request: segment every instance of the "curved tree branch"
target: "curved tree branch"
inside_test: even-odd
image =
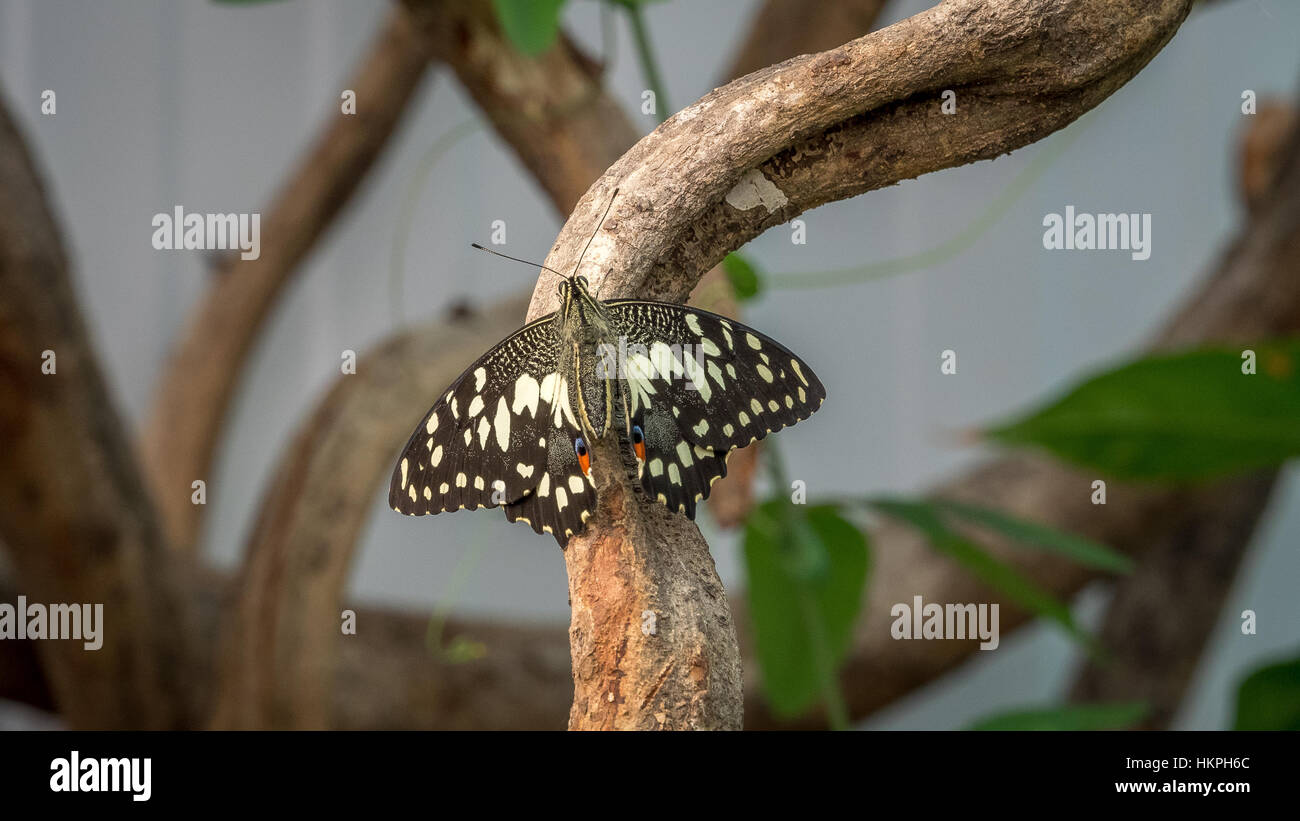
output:
[[[389,467],[397,444],[409,433],[410,422],[426,411],[430,400],[484,350],[516,328],[523,300],[505,302],[485,314],[433,322],[395,337],[359,361],[356,374],[341,377],[297,435],[262,504],[238,583],[231,621],[225,633],[214,726],[229,728],[323,728],[329,726],[329,691],[340,638],[339,615],[345,585],[360,527],[374,502],[375,470],[356,470],[357,453],[368,454],[370,461]],[[361,624],[360,635],[368,635],[369,625]]]
[[[227,257],[210,290],[191,317],[166,366],[140,437],[143,465],[170,545],[185,551],[194,545],[202,507],[191,504],[192,482],[207,477],[225,413],[248,352],[279,294],[355,191],[397,127],[427,69],[429,56],[404,11],[394,8],[349,86],[358,95],[356,115],[335,114],[292,176],[285,182],[266,216],[265,237],[258,259],[244,260],[235,255]]]
[[[1070,123],[1133,77],[1169,40],[1189,11],[1191,0],[1161,0],[1138,7],[1115,0],[959,0],[943,4],[839,48],[770,66],[713,91],[675,115],[626,153],[585,196],[560,234],[546,264],[563,271],[572,265],[616,186],[623,192],[588,254],[589,278],[605,297],[637,296],[680,301],[691,291],[701,274],[750,238],[809,209],[936,170],[996,156],[1028,144]],[[541,277],[528,315],[531,320],[556,309],[555,290]],[[939,93],[954,89],[961,114],[949,116],[939,112]]]
[[[151,505],[77,306],[61,239],[32,160],[6,108],[0,104],[0,294],[0,434],[0,537],[11,556],[21,588],[32,602],[101,605],[101,648],[89,650],[79,641],[42,641],[37,649],[60,710],[73,727],[155,729],[184,727],[195,710],[180,682],[190,663],[184,614]]]
[[[626,153],[582,198],[544,263],[553,270],[571,270],[581,255],[589,278],[606,298],[634,296],[682,300],[708,268],[756,234],[813,207],[933,170],[993,156],[1034,141],[1078,117],[1129,79],[1163,47],[1189,11],[1188,0],[1167,0],[1143,10],[1104,0],[969,0],[945,4],[832,50],[762,69],[716,90],[675,115]],[[612,437],[590,446],[601,504],[582,532],[570,539],[566,552],[570,578],[575,696],[569,727],[739,727],[726,699],[735,698],[739,656],[729,612],[708,549],[698,529],[633,490]],[[549,278],[541,277],[529,308],[530,322],[557,309]],[[635,614],[651,613],[674,628],[659,640],[643,635]],[[940,113],[936,98],[947,88],[956,89],[965,114],[952,118]],[[590,244],[588,240],[610,201],[613,205]],[[943,139],[921,139],[934,131]]]
[[[404,0],[428,47],[455,72],[462,85],[561,213],[567,215],[593,179],[619,157],[639,136],[617,101],[600,84],[600,68],[563,34],[554,46],[535,58],[521,55],[504,38],[489,0]]]

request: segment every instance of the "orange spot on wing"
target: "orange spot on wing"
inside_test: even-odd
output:
[[[590,457],[589,453],[583,453],[578,456],[579,465],[584,474],[590,474]]]
[[[638,443],[634,443],[634,451],[638,459],[644,462],[646,459],[646,453],[644,441]]]

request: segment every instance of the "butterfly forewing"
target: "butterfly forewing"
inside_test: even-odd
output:
[[[500,343],[469,367],[438,400],[413,433],[397,462],[390,485],[389,504],[398,512],[414,515],[505,505],[508,519],[524,518],[538,532],[574,532],[581,527],[582,511],[594,507],[594,492],[574,493],[569,489],[572,473],[578,470],[575,456],[570,467],[563,452],[573,453],[573,440],[578,433],[571,411],[571,401],[563,374],[558,373],[558,341],[551,317],[530,324]]]

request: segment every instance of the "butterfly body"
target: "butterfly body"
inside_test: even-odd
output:
[[[780,344],[735,321],[687,306],[643,300],[600,301],[590,294],[584,277],[574,276],[559,283],[560,309],[521,328],[470,366],[428,412],[405,446],[392,477],[389,499],[394,511],[412,515],[501,506],[511,521],[523,521],[539,533],[552,533],[561,544],[580,530],[597,505],[591,461],[596,444],[615,436],[635,463],[638,483],[649,496],[690,518],[715,481],[725,475],[729,452],[807,417],[821,405],[826,392],[809,367]]]

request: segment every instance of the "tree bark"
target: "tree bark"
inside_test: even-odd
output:
[[[592,181],[639,137],[620,105],[601,85],[600,68],[563,33],[555,45],[537,57],[523,56],[504,38],[489,0],[403,0],[430,50],[438,55],[454,72],[467,92],[547,195],[560,214],[567,214]]]
[[[742,677],[736,633],[723,588],[711,555],[693,522],[628,489],[623,451],[609,436],[592,450],[592,463],[600,505],[585,531],[570,540],[565,552],[571,607],[569,634],[575,693],[568,726],[572,730],[623,729],[742,729]]]
[[[87,649],[82,641],[40,641],[37,650],[61,712],[72,727],[156,729],[185,727],[194,710],[180,684],[191,658],[184,613],[157,524],[118,414],[98,368],[94,348],[78,310],[60,236],[25,144],[5,107],[0,104],[0,294],[0,439],[0,534],[30,603],[102,605],[101,648]]]

